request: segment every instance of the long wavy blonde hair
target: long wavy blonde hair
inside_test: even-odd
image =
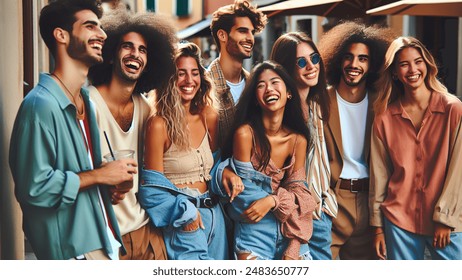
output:
[[[399,37],[392,42],[385,55],[385,60],[380,72],[379,78],[376,84],[376,88],[379,89],[379,94],[374,104],[374,111],[378,114],[382,113],[386,110],[388,105],[404,94],[404,85],[397,79],[393,79],[393,71],[396,65],[396,61],[399,54],[404,48],[415,48],[422,55],[427,67],[427,74],[424,81],[427,88],[435,92],[442,94],[449,94],[447,89],[438,79],[438,70],[437,65],[433,57],[426,47],[417,39],[413,37]]]
[[[169,80],[166,90],[157,92],[156,95],[156,115],[161,116],[164,120],[166,124],[168,137],[180,150],[186,150],[190,148],[190,132],[187,125],[186,114],[177,85],[178,77],[178,68],[175,74]],[[189,42],[179,44],[175,57],[175,65],[180,58],[185,57],[191,57],[195,59],[198,65],[201,79],[201,85],[191,103],[190,110],[190,114],[203,114],[208,105],[217,111],[216,107],[218,102],[214,102],[215,94],[211,94],[214,90],[212,81],[206,72],[201,62],[201,50],[196,44]]]

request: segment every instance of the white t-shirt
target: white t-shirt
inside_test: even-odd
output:
[[[241,79],[238,83],[232,83],[226,80],[227,85],[230,87],[230,90],[233,97],[234,103],[236,104],[241,94],[244,89],[245,85],[245,79]]]
[[[365,98],[361,101],[357,103],[351,103],[344,100],[337,92],[337,100],[339,111],[343,149],[343,167],[339,178],[350,179],[366,178],[369,177],[369,168],[366,160],[364,151],[368,106],[368,94],[366,93]]]
[[[100,131],[101,151],[102,157],[110,152],[104,136],[104,131],[106,131],[113,150],[118,150],[131,149],[135,151],[135,157],[138,161],[138,166],[141,167],[143,162],[144,134],[146,121],[150,114],[150,108],[145,97],[140,94],[136,94],[132,95],[134,106],[133,120],[128,131],[123,131],[113,116],[103,98],[95,87],[89,85],[88,89],[90,93],[90,100],[94,103],[96,111],[96,118]],[[117,218],[121,235],[137,230],[148,222],[148,217],[145,211],[140,205],[136,197],[138,190],[138,183],[139,171],[133,178],[134,187],[127,193],[125,198],[118,204],[113,207]]]

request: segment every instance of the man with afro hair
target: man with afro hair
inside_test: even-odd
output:
[[[167,82],[175,72],[175,68],[173,60],[176,42],[175,31],[172,24],[164,17],[151,13],[131,14],[125,7],[120,6],[106,14],[101,21],[107,35],[106,43],[103,48],[103,54],[104,62],[91,68],[89,72],[90,88],[90,97],[96,106],[97,121],[99,126],[102,151],[103,156],[111,151],[105,141],[106,134],[114,151],[130,149],[135,151],[135,158],[138,162],[138,166],[142,167],[144,143],[144,135],[146,120],[150,116],[153,105],[148,103],[145,93],[161,89],[166,86]],[[119,259],[135,259],[139,260],[152,259],[166,259],[167,255],[161,231],[152,224],[137,198],[139,173],[134,175],[133,185],[127,188],[122,185],[117,185],[110,188],[112,201],[127,254],[121,255]]]

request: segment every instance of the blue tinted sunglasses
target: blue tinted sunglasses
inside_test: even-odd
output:
[[[296,65],[300,68],[305,68],[308,63],[307,59],[304,57],[299,57],[298,59],[297,57]],[[321,58],[319,53],[312,53],[310,56],[311,63],[314,65],[318,64],[320,62]]]

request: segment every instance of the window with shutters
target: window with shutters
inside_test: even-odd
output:
[[[156,10],[156,0],[146,0],[146,10],[151,12],[155,12]]]
[[[178,17],[180,17],[189,16],[191,12],[191,0],[176,0],[176,10],[175,12]]]

